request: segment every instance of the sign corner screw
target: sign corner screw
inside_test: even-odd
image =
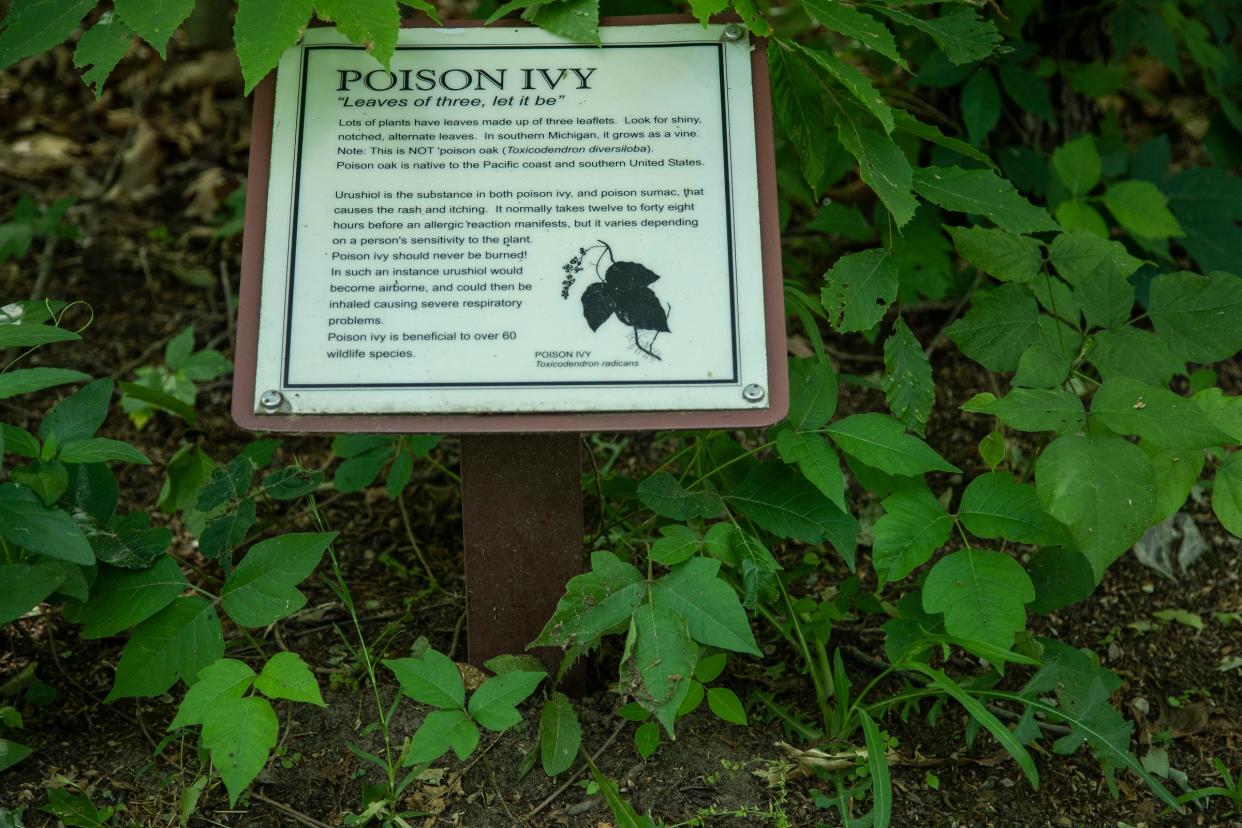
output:
[[[762,401],[765,396],[765,389],[760,384],[752,383],[747,385],[743,388],[742,395],[747,402],[756,403]]]
[[[742,38],[745,30],[741,25],[734,23],[726,24],[722,33],[723,39],[730,41],[736,41]]]
[[[270,413],[277,411],[284,401],[283,393],[274,389],[265,391],[260,397],[260,404],[264,410]]]

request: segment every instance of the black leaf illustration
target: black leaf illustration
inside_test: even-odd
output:
[[[582,297],[582,304],[585,318],[592,331],[596,331],[617,309],[608,283],[598,282],[590,285],[584,290]]]
[[[601,240],[597,245],[582,249],[562,267],[566,275],[562,283],[561,296],[566,299],[575,281],[575,275],[582,271],[588,253],[597,250],[601,252],[594,258],[594,268],[597,281],[586,288],[581,297],[584,318],[592,331],[596,331],[615,314],[621,323],[631,328],[635,347],[642,353],[655,360],[662,359],[653,349],[655,340],[661,333],[670,332],[668,321],[669,307],[663,304],[650,286],[659,280],[660,276],[640,263],[628,261],[615,261],[611,247]],[[599,272],[605,255],[611,262],[604,273]],[[654,332],[646,343],[639,336],[641,331]]]
[[[669,331],[665,309],[656,295],[650,288],[640,286],[614,292],[617,316],[625,324],[638,329],[665,332]]]
[[[620,290],[624,290],[636,287],[646,287],[657,281],[660,277],[644,266],[635,262],[619,261],[613,263],[607,270],[604,278],[611,285]]]

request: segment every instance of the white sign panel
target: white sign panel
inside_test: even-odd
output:
[[[534,28],[403,29],[389,71],[329,29],[313,29],[278,65],[253,410],[263,412],[262,394],[279,390],[285,409],[298,414],[633,412],[762,408],[768,382],[750,43],[725,38],[723,25],[605,26],[601,48],[569,43]]]

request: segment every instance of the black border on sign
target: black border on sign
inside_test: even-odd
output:
[[[533,381],[494,382],[307,383],[292,383],[290,361],[293,327],[293,307],[297,244],[305,123],[305,107],[309,70],[310,53],[315,50],[364,51],[363,47],[340,44],[322,44],[303,47],[297,114],[297,136],[291,212],[291,233],[287,266],[288,280],[285,304],[285,328],[281,354],[283,387],[289,389],[355,389],[472,388],[649,386],[655,388],[673,385],[700,386],[737,384],[739,374],[739,351],[733,223],[732,174],[729,134],[731,128],[723,43],[714,41],[603,44],[597,48],[612,49],[643,48],[715,47],[718,60],[718,76],[722,123],[727,276],[730,322],[732,376],[716,379]],[[398,46],[395,51],[436,51],[582,49],[580,44],[539,44],[525,45]]]

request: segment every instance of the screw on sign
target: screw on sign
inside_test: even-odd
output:
[[[782,419],[788,404],[776,191],[766,53],[738,24],[642,17],[601,28],[601,47],[554,41],[537,28],[453,23],[455,36],[418,28],[402,29],[390,69],[377,71],[373,58],[329,29],[309,29],[256,91],[239,316],[233,415],[239,424],[259,431],[460,433],[469,659],[476,664],[502,652],[521,652],[537,635],[583,560],[581,433],[601,431],[760,427]],[[536,77],[557,90],[556,97],[525,95]],[[434,95],[419,87],[418,78],[439,79]],[[554,668],[560,651],[539,654]]]

